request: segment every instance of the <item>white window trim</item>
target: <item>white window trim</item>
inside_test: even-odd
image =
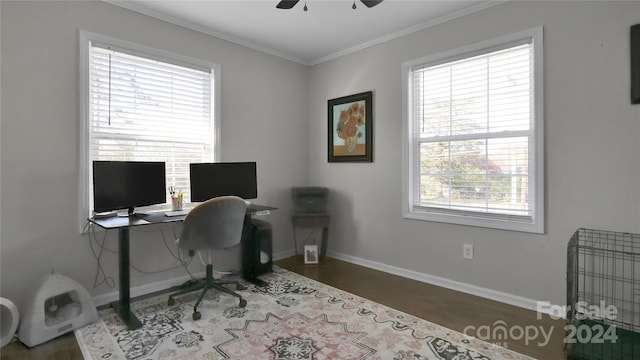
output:
[[[508,230],[536,233],[544,233],[545,229],[544,154],[544,115],[543,28],[542,26],[485,41],[414,60],[402,63],[403,135],[403,181],[402,204],[403,218]],[[414,176],[414,143],[411,131],[412,125],[411,73],[412,67],[421,64],[438,62],[442,63],[452,61],[458,58],[469,57],[476,53],[483,53],[490,49],[503,46],[524,39],[532,39],[534,54],[533,76],[534,118],[535,127],[534,132],[535,150],[531,153],[535,158],[533,165],[533,171],[535,179],[535,204],[531,222],[490,218],[480,216],[465,216],[453,214],[434,213],[414,208],[413,199],[414,190],[412,180]]]
[[[213,93],[213,126],[214,136],[213,141],[214,161],[220,161],[221,157],[220,134],[221,112],[220,108],[221,78],[221,68],[219,64],[212,63],[122,40],[86,31],[80,29],[79,36],[79,127],[80,132],[79,155],[79,228],[81,232],[85,229],[87,217],[90,212],[89,205],[89,182],[90,178],[89,165],[90,148],[89,143],[89,101],[88,97],[89,87],[89,56],[90,44],[94,42],[106,44],[123,51],[136,55],[154,58],[161,61],[189,67],[199,67],[212,70],[214,78]]]

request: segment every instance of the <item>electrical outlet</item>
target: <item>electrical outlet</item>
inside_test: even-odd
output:
[[[473,259],[473,245],[471,244],[464,244],[463,247],[463,258],[466,259]]]

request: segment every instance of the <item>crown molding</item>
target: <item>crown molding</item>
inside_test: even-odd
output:
[[[305,60],[287,53],[275,50],[256,43],[239,38],[226,33],[219,32],[201,25],[190,22],[180,18],[150,9],[128,0],[101,0],[107,3],[170,23],[176,25],[240,45],[287,60],[308,66],[312,66],[338,58],[397,38],[419,31],[480,11],[511,1],[512,0],[488,0],[471,7],[451,13],[429,21],[412,26],[407,28],[384,36],[313,60]]]

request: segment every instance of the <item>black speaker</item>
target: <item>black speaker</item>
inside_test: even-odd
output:
[[[267,284],[256,277],[260,275],[272,271],[272,228],[271,224],[265,221],[256,219],[252,219],[245,224],[243,229],[242,248],[242,270],[243,278],[248,281],[256,284],[262,286]]]

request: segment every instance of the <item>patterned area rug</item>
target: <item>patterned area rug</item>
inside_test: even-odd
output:
[[[532,359],[526,356],[466,336],[451,330],[279,268],[274,267],[274,272],[260,277],[269,283],[265,288],[243,283],[247,289],[240,292],[249,304],[244,308],[239,308],[237,298],[211,291],[199,308],[203,318],[196,321],[192,320],[193,305],[197,297],[197,292],[177,297],[174,306],[167,306],[167,295],[133,302],[132,309],[144,325],[142,329],[128,331],[111,308],[99,312],[101,320],[74,332],[85,359],[226,359],[249,360],[260,359],[283,360],[333,360],[360,359],[383,360],[420,360],[431,359],[466,360]]]

